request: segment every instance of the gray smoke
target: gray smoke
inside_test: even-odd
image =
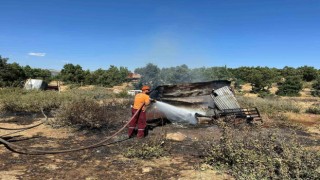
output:
[[[188,110],[183,108],[176,107],[166,103],[157,101],[157,102],[153,104],[153,107],[158,109],[157,110],[165,114],[166,118],[172,122],[175,123],[193,124],[197,124],[197,119],[196,121],[195,115],[196,111],[192,110]]]

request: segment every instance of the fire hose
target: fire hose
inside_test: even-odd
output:
[[[5,130],[19,130],[14,132],[13,132],[1,135],[0,134],[0,138],[10,135],[14,134],[30,129],[34,128],[41,125],[45,123],[48,119],[47,115],[45,114],[42,108],[41,107],[41,112],[45,118],[45,121],[42,122],[32,126],[21,128],[6,128],[0,127],[0,129]]]
[[[0,129],[5,130],[22,130],[18,132],[20,132],[25,130],[32,129],[33,128],[41,125],[45,123],[44,122],[40,122],[42,123],[39,123],[35,125],[27,127],[21,128],[8,128],[0,127]],[[47,117],[43,111],[43,109],[41,109],[42,114],[45,116],[45,117],[47,121]],[[6,135],[4,135],[0,136],[1,137]]]
[[[109,140],[114,137],[125,129],[129,124],[140,112],[144,104],[143,104],[138,111],[135,112],[135,113],[127,123],[115,133],[96,143],[92,144],[88,146],[71,149],[59,150],[48,151],[36,149],[31,149],[16,145],[7,141],[2,138],[3,136],[0,137],[0,142],[4,144],[13,150],[14,152],[22,154],[34,155],[53,154],[64,153],[78,151],[96,147],[101,145],[108,141]],[[19,151],[15,149],[20,149],[23,151]],[[21,129],[24,130],[26,129]]]

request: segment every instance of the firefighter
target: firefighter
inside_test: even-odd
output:
[[[135,95],[134,102],[133,106],[131,110],[132,112],[132,116],[140,109],[143,104],[144,104],[139,114],[133,119],[131,121],[129,124],[128,134],[129,138],[132,138],[137,124],[138,126],[138,131],[137,136],[138,138],[142,138],[145,136],[146,120],[146,109],[147,107],[150,103],[156,101],[149,97],[150,87],[145,85],[141,88],[142,92]]]

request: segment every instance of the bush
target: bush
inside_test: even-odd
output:
[[[320,77],[318,77],[314,83],[312,85],[313,91],[312,89],[311,93],[313,96],[318,96],[319,98],[320,94]]]
[[[287,78],[284,83],[280,85],[278,91],[276,93],[277,95],[284,96],[300,96],[299,92],[302,90],[303,86],[302,81],[299,76],[291,76]]]
[[[309,107],[306,111],[306,113],[316,114],[320,114],[320,105],[316,105]]]
[[[86,98],[78,98],[80,99],[75,99],[69,102],[64,102],[61,106],[55,113],[55,120],[52,125],[55,126],[70,126],[78,128],[90,128],[88,129],[97,128],[109,127],[114,125],[116,121],[122,122],[118,120],[126,120],[130,117],[129,110],[129,102],[127,101],[119,102],[115,100],[108,103],[99,104],[98,102],[92,99]]]
[[[209,140],[207,144],[203,146],[205,150],[204,161],[205,163],[217,168],[228,171],[237,179],[315,179],[320,176],[320,174],[317,170],[320,165],[320,153],[307,150],[297,142],[295,134],[288,137],[282,136],[277,132],[255,132],[251,130],[239,131],[241,130],[232,130],[223,124],[222,129],[222,138],[218,141]]]
[[[141,142],[137,143],[136,143],[132,146],[126,149],[125,153],[124,151],[124,156],[128,158],[137,158],[144,159],[157,158],[165,156],[166,151],[164,147],[165,142],[164,138],[161,138],[157,137],[149,141],[147,141],[141,144]]]
[[[40,112],[41,107],[45,110],[49,110],[53,109],[58,108],[65,97],[61,95],[60,96],[58,92],[50,91],[28,91],[18,88],[7,88],[0,90],[0,103],[4,111],[11,112]]]
[[[48,111],[53,110],[59,108],[62,103],[70,101],[74,99],[84,98],[100,100],[105,99],[109,99],[113,97],[113,95],[104,89],[100,88],[94,88],[89,90],[73,89],[66,92],[60,93],[56,91],[36,91],[38,90],[29,91],[19,88],[5,88],[0,90],[0,106],[2,111],[13,112],[40,112],[41,108]]]

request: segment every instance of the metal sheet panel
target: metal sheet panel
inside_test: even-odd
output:
[[[213,91],[215,95],[216,96],[213,96],[214,103],[215,103],[217,107],[221,110],[228,109],[233,109],[240,108],[240,106],[237,101],[233,93],[229,88],[230,87],[226,86]]]

